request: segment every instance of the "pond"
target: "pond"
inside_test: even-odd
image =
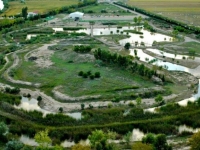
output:
[[[36,110],[41,112],[43,113],[43,117],[45,117],[47,113],[48,114],[56,114],[56,112],[51,112],[43,109],[38,105],[38,101],[36,99],[32,98],[28,99],[30,98],[22,97],[21,102],[22,103],[18,106],[14,105],[15,108],[19,109],[23,109],[28,111],[32,111]],[[78,120],[82,118],[82,116],[81,112],[75,112],[71,113],[62,113],[69,116],[73,118]]]
[[[165,41],[171,41],[172,38],[168,36],[157,33],[152,33],[146,30],[141,26],[136,26],[134,27],[130,26],[132,27],[128,27],[116,28],[117,27],[109,28],[94,28],[93,31],[93,35],[98,36],[96,35],[101,35],[122,34],[127,35],[127,32],[123,31],[126,30],[134,30],[142,32],[144,34],[138,34],[130,33],[128,34],[130,37],[119,41],[120,45],[124,46],[127,42],[131,43],[131,45],[135,45],[135,42],[139,43],[138,44],[139,47],[142,41],[145,45],[146,46],[152,46],[152,45],[154,41],[158,42]],[[87,28],[89,29],[78,30],[77,32],[83,32],[89,35],[91,34],[91,29]]]
[[[1,0],[0,1],[0,9],[1,11],[4,7],[3,1]]]
[[[144,53],[142,49],[135,49],[137,52],[137,56],[139,57],[141,61],[147,62],[151,62],[152,60],[152,64],[159,66],[164,66],[162,67],[168,70],[173,70],[182,71],[189,72],[191,73],[193,69],[189,69],[189,68],[179,65],[168,62],[165,62],[156,58],[145,53]],[[130,50],[130,55],[135,56],[134,49],[131,49]]]
[[[110,35],[114,34],[117,35],[122,34],[127,35],[127,32],[123,31],[126,30],[134,30],[142,32],[144,34],[138,34],[130,33],[128,34],[130,37],[119,41],[120,45],[124,46],[126,42],[132,43],[130,44],[135,45],[135,42],[139,43],[138,44],[139,47],[142,41],[145,45],[146,46],[152,46],[152,44],[155,40],[157,42],[166,41],[170,42],[172,38],[168,36],[162,34],[156,33],[152,33],[146,30],[144,30],[143,26],[133,26],[135,27],[130,26],[132,27],[128,27],[116,28],[117,27],[109,28],[110,27],[102,28],[94,28],[93,30],[93,34],[94,36],[105,35]],[[74,32],[81,33],[81,32],[85,33],[89,35],[91,34],[91,29],[89,28],[85,29],[83,29],[76,31],[67,31],[70,32]],[[60,31],[64,31],[63,28],[52,28],[55,32]],[[29,39],[35,36],[31,36],[27,35],[27,39]]]

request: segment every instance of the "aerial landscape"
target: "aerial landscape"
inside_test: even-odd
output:
[[[175,1],[169,0],[36,0],[0,0],[0,150],[137,150],[200,150],[200,27],[200,0],[179,0]]]

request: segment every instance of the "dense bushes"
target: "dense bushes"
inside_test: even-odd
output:
[[[0,101],[9,103],[13,105],[16,104],[14,105],[19,105],[21,101],[21,96],[20,96],[9,94],[1,93],[0,91]]]
[[[84,78],[90,77],[91,81],[92,80],[95,78],[100,78],[100,72],[95,72],[94,76],[91,71],[87,71],[87,72],[80,71],[78,74],[78,75],[83,77]]]
[[[86,53],[90,52],[92,48],[89,46],[79,45],[81,46],[77,45],[75,46],[74,46],[73,50],[76,52],[82,53]]]

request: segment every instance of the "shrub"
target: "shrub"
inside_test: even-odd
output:
[[[37,97],[38,102],[42,101],[42,97],[40,96]]]
[[[83,78],[87,78],[88,76],[88,74],[87,73],[83,73]]]
[[[84,72],[83,74],[83,71],[81,71],[77,74],[80,76],[83,76]]]
[[[95,78],[94,75],[90,75],[90,79],[93,80]]]
[[[100,78],[100,72],[95,72],[95,78]]]
[[[27,96],[29,99],[31,97],[30,93],[28,93]]]

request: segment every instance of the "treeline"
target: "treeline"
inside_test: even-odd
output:
[[[82,2],[80,2],[76,5],[66,6],[62,7],[59,9],[54,10],[50,10],[49,12],[41,14],[36,15],[27,19],[28,20],[32,20],[30,21],[41,19],[45,19],[47,17],[61,13],[68,12],[66,13],[70,13],[72,12],[78,8],[80,8],[91,4],[95,4],[96,2],[96,0],[85,0]],[[5,28],[8,28],[14,25],[22,24],[26,22],[26,20],[22,18],[23,17],[19,14],[20,15],[14,15],[14,18],[16,19],[2,19],[0,23],[0,31]]]
[[[102,50],[100,48],[94,51],[94,57],[97,59],[101,60],[106,63],[110,64],[114,64],[119,66],[120,67],[125,67],[127,69],[131,70],[132,73],[138,73],[139,75],[149,77],[147,78],[151,79],[153,75],[162,79],[163,82],[165,82],[165,78],[164,75],[158,74],[157,73],[157,72],[144,66],[144,64],[138,64],[137,62],[133,62],[130,58],[131,57],[123,56],[122,56],[116,53],[113,54],[108,51]]]
[[[176,20],[174,20],[170,18],[157,14],[156,14],[152,12],[150,12],[146,10],[133,6],[124,5],[124,4],[118,2],[114,2],[114,4],[121,6],[134,11],[135,9],[135,11],[145,15],[149,16],[153,18],[162,20],[166,22],[174,25],[179,26],[185,29],[185,30],[189,30],[195,33],[195,34],[199,34],[200,32],[200,28],[198,27],[193,26],[189,26],[189,25]]]

